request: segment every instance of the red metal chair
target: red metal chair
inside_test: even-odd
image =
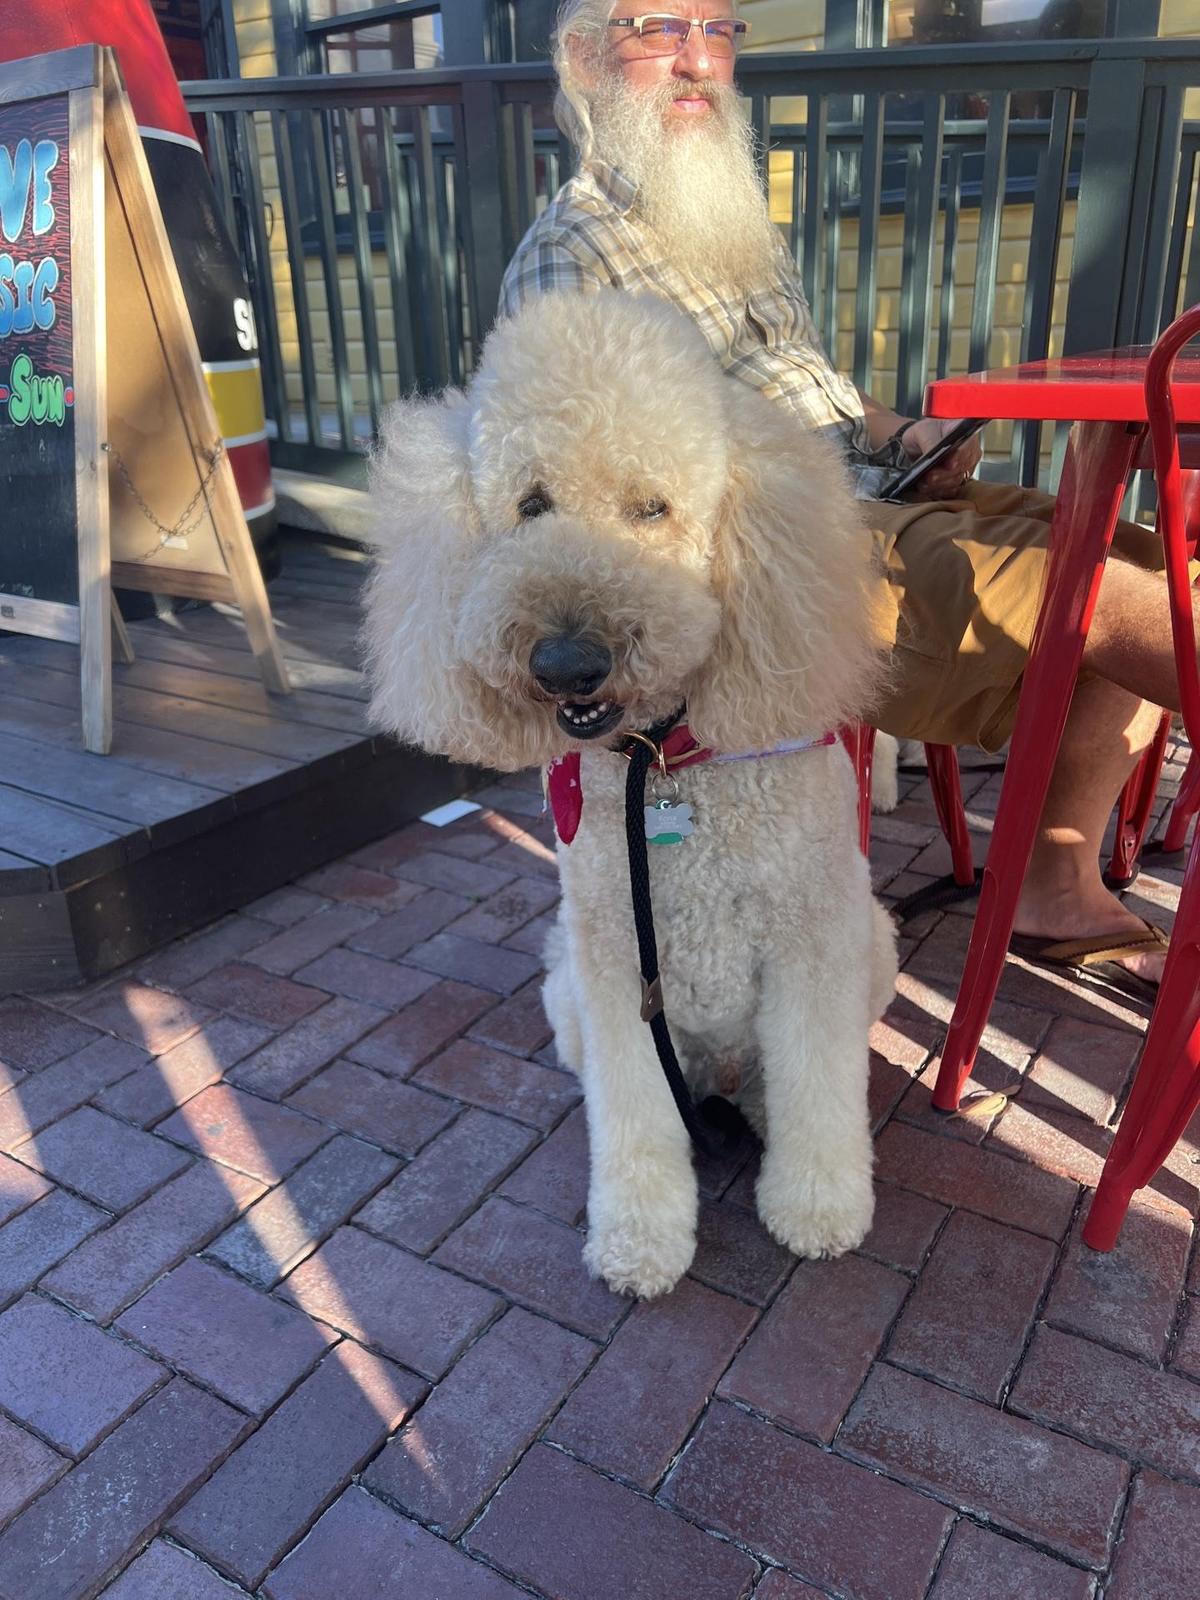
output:
[[[1161,853],[1166,856],[1183,852],[1189,825],[1200,810],[1200,751],[1193,751],[1184,775],[1165,830],[1161,845]]]
[[[1109,1250],[1114,1246],[1133,1193],[1153,1179],[1200,1104],[1200,848],[1193,842],[1159,992],[1132,1090],[1090,1208],[1082,1238],[1095,1250]],[[1158,527],[1164,541],[1175,654],[1184,724],[1194,751],[1200,751],[1200,688],[1177,429],[1171,387],[1171,371],[1179,350],[1200,332],[1199,305],[1179,317],[1157,342],[1146,369],[1145,392],[1158,489]]]
[[[858,789],[858,818],[860,847],[864,855],[869,855],[872,813],[871,796],[872,771],[876,730],[864,724],[857,723],[844,726],[840,731],[840,737],[848,752],[854,766]]]
[[[1137,878],[1146,833],[1155,800],[1171,724],[1171,715],[1165,713],[1155,738],[1128,781],[1119,801],[1113,852],[1104,875],[1106,884],[1113,889],[1128,887]],[[1194,751],[1184,774],[1161,841],[1155,848],[1159,858],[1182,855],[1190,826],[1200,809],[1200,751]]]
[[[1143,846],[1155,799],[1171,723],[1170,713],[1165,713],[1156,736],[1129,779],[1119,801],[1113,852],[1104,876],[1109,888],[1118,889],[1129,886],[1137,877]],[[1200,750],[1193,754],[1174,805],[1160,847],[1160,855],[1178,854],[1183,850],[1189,826],[1200,809]],[[1200,470],[1181,470],[1181,499],[1188,543],[1193,559],[1200,539]],[[1195,440],[1191,440],[1190,460],[1195,456]]]
[[[1103,879],[1110,889],[1121,889],[1133,883],[1140,868],[1140,859],[1155,800],[1171,724],[1170,713],[1164,713],[1153,741],[1144,753],[1122,791],[1118,804],[1113,850]]]
[[[965,815],[957,756],[953,747],[926,743],[925,748],[930,784],[940,825],[950,847],[954,882],[963,887],[973,885],[976,876],[970,837]],[[841,736],[854,764],[858,783],[858,813],[860,844],[864,854],[869,854],[871,827],[871,777],[876,730],[863,724],[843,728]]]

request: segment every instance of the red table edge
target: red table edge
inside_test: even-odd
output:
[[[1095,383],[1075,387],[1023,380],[1000,383],[986,383],[950,378],[931,382],[925,390],[923,415],[942,418],[984,417],[991,421],[999,420],[1068,422],[1105,421],[1145,422],[1146,414],[1141,386],[1127,383],[1105,386]],[[1185,419],[1200,421],[1200,400],[1194,417]]]
[[[1146,412],[1143,385],[1145,369],[1151,346],[1096,352],[934,380],[926,384],[923,414],[944,418],[977,417],[986,419],[1066,422],[1109,421],[1145,424]],[[1176,418],[1183,423],[1200,423],[1200,358],[1176,366],[1174,385]],[[1120,376],[1104,377],[1102,368],[1108,362],[1121,365]]]

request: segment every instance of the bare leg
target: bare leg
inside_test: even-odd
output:
[[[1165,578],[1120,560],[1111,560],[1106,567],[1095,614],[1084,652],[1084,666],[1093,673],[1158,706],[1179,710],[1178,686],[1171,634],[1169,606]],[[1194,613],[1200,618],[1200,599],[1193,598]]]
[[[1139,918],[1106,889],[1101,878],[1100,853],[1103,835],[1116,798],[1144,748],[1151,742],[1161,714],[1158,708],[1103,679],[1089,679],[1077,687],[1042,815],[1040,829],[1016,911],[1015,931],[1057,939],[1107,934],[1136,936],[1145,929]],[[1123,964],[1143,976],[1156,978],[1162,961],[1159,956],[1127,957]]]
[[[1015,931],[1063,939],[1111,933],[1137,935],[1143,924],[1104,887],[1100,873],[1100,851],[1105,827],[1121,788],[1154,735],[1162,705],[1173,705],[1177,695],[1165,584],[1160,577],[1115,560],[1106,571],[1084,658],[1085,667],[1094,674],[1077,687],[1041,820],[1041,827],[1017,910]],[[1128,957],[1122,964],[1142,976],[1155,979],[1161,974],[1162,956]]]

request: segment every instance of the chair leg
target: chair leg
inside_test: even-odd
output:
[[[1104,875],[1105,884],[1112,889],[1124,888],[1136,879],[1139,869],[1139,860],[1154,804],[1171,724],[1171,715],[1164,712],[1152,743],[1146,749],[1126,784],[1119,799],[1113,852]]]
[[[1088,423],[1073,430],[1051,528],[1049,565],[1044,599],[1020,693],[1019,709],[967,955],[932,1097],[936,1110],[954,1112],[971,1069],[1003,969],[1021,888],[1034,845],[1038,821],[1060,743],[1107,554],[1138,436],[1116,423]]]
[[[1174,853],[1183,850],[1191,821],[1200,809],[1200,751],[1194,751],[1191,756],[1177,797],[1173,805],[1162,842],[1162,853]]]
[[[1134,1084],[1088,1214],[1083,1234],[1085,1244],[1105,1252],[1114,1246],[1133,1193],[1153,1179],[1200,1104],[1200,854],[1193,848],[1161,984]]]
[[[1091,1203],[1082,1235],[1084,1243],[1095,1251],[1106,1252],[1114,1248],[1134,1193],[1154,1178],[1200,1105],[1200,1027],[1195,1027],[1174,1056],[1173,1068],[1167,1050],[1157,1043],[1152,1056],[1149,1037],[1138,1072],[1152,1088],[1158,1086],[1161,1098],[1151,1113],[1141,1106],[1140,1126],[1133,1126],[1126,1145],[1119,1144],[1122,1132],[1136,1112],[1131,1099]],[[1200,962],[1189,963],[1189,979],[1194,985],[1200,976]]]
[[[855,770],[858,787],[858,822],[860,847],[864,855],[869,855],[872,813],[871,796],[872,763],[876,733],[875,729],[864,724],[856,724],[843,727],[840,731],[840,737],[848,752]]]
[[[972,846],[964,810],[957,753],[953,746],[925,743],[925,749],[930,784],[940,825],[950,847],[954,882],[963,887],[972,885],[976,878]]]

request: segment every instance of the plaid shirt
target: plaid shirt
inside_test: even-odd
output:
[[[693,318],[726,371],[787,407],[811,429],[829,438],[846,456],[855,491],[859,498],[873,498],[908,460],[898,445],[871,450],[859,392],[833,368],[823,348],[790,255],[780,240],[778,268],[768,285],[746,298],[723,299],[699,280],[670,265],[632,211],[637,187],[615,168],[596,162],[567,182],[526,233],[507,268],[501,289],[499,316],[511,316],[540,293],[551,291],[590,291],[605,287],[652,293],[675,303]]]

